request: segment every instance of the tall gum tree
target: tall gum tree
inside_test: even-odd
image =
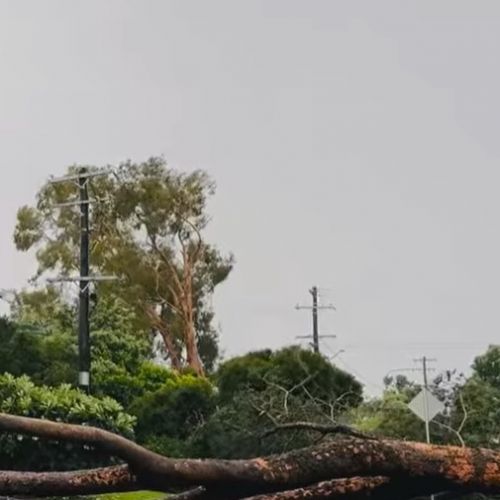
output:
[[[210,297],[216,286],[226,280],[233,266],[233,255],[224,255],[214,246],[205,241],[204,232],[209,221],[206,211],[207,201],[215,192],[215,184],[204,171],[184,173],[170,169],[162,158],[152,158],[142,163],[126,162],[109,170],[109,175],[91,177],[89,181],[90,197],[100,202],[91,204],[91,265],[93,273],[111,274],[121,279],[119,283],[98,284],[98,293],[113,293],[125,300],[151,328],[160,333],[170,362],[174,369],[190,368],[200,375],[205,372],[198,346],[216,342],[216,333],[211,325]],[[52,273],[67,275],[77,272],[79,245],[79,206],[55,207],[78,198],[78,186],[72,182],[54,184],[47,182],[37,194],[35,206],[23,206],[18,211],[14,239],[17,248],[22,251],[35,250],[38,263],[37,278]],[[76,175],[82,167],[75,166],[68,168],[68,175]],[[97,167],[87,167],[88,171],[97,171]]]

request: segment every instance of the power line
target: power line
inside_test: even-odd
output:
[[[482,342],[403,342],[396,343],[392,342],[380,342],[374,343],[370,342],[357,344],[345,344],[344,347],[350,351],[353,350],[368,350],[372,351],[377,350],[381,350],[386,351],[387,349],[396,350],[420,349],[423,347],[428,347],[434,350],[448,349],[459,350],[471,350],[478,347],[482,347],[486,344],[494,344],[494,342],[486,340]]]
[[[336,358],[343,366],[345,370],[354,375],[361,381],[363,385],[368,386],[384,391],[386,389],[382,385],[370,381],[363,375],[349,364],[341,357],[337,356]]]

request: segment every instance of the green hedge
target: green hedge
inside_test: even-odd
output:
[[[105,429],[132,438],[135,419],[124,412],[119,403],[108,397],[100,399],[85,394],[67,385],[51,388],[44,386],[37,386],[26,376],[17,378],[9,374],[0,375],[0,412],[11,414],[93,426]],[[86,446],[72,443],[60,443],[14,434],[1,434],[0,439],[0,468],[14,470],[67,470],[99,466],[110,463],[109,458]]]

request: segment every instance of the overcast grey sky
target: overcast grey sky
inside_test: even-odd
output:
[[[500,171],[498,167],[500,116],[500,3],[494,0],[342,1],[263,1],[0,0],[0,141],[1,265],[2,287],[22,287],[34,269],[33,257],[16,253],[11,238],[17,207],[33,200],[34,193],[50,174],[59,174],[71,163],[110,164],[129,158],[139,161],[153,155],[164,155],[171,165],[183,169],[204,168],[217,180],[218,192],[210,208],[214,218],[209,238],[235,253],[238,266],[214,300],[226,355],[292,343],[296,335],[310,332],[310,315],[292,307],[310,300],[308,290],[314,283],[323,289],[323,301],[335,303],[339,311],[324,313],[319,320],[323,333],[339,335],[324,348],[347,351],[336,359],[361,377],[369,392],[377,391],[387,370],[411,366],[413,357],[425,354],[438,359],[437,367],[465,369],[477,353],[498,339],[500,282]]]

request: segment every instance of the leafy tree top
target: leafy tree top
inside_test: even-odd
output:
[[[209,221],[206,209],[207,201],[215,192],[215,184],[204,171],[184,173],[169,169],[162,158],[152,158],[142,163],[126,162],[113,169],[111,175],[94,177],[89,182],[90,197],[101,202],[91,206],[91,272],[118,276],[120,283],[98,285],[98,295],[112,293],[119,296],[142,318],[143,322],[161,333],[165,343],[165,349],[174,367],[180,369],[185,363],[199,373],[203,372],[198,345],[204,345],[207,352],[214,352],[213,345],[216,339],[211,323],[212,317],[208,298],[215,288],[227,278],[233,266],[233,256],[225,256],[214,246],[207,243],[203,234]],[[80,235],[78,206],[55,207],[78,197],[78,186],[72,182],[52,184],[48,182],[38,193],[36,205],[20,207],[13,239],[18,249],[24,251],[35,249],[38,262],[38,276],[48,272],[71,274],[77,270]],[[69,174],[77,175],[81,167],[75,166],[69,169]],[[87,167],[88,172],[95,171],[96,167]]]
[[[246,388],[259,391],[273,385],[278,386],[286,390],[299,389],[295,394],[299,392],[306,394],[308,398],[312,397],[327,401],[343,398],[347,405],[357,404],[361,401],[362,386],[353,376],[339,369],[322,356],[313,352],[296,347],[288,347],[274,352],[270,350],[255,352],[231,359],[221,365],[216,375],[221,401],[229,401],[239,392]]]

